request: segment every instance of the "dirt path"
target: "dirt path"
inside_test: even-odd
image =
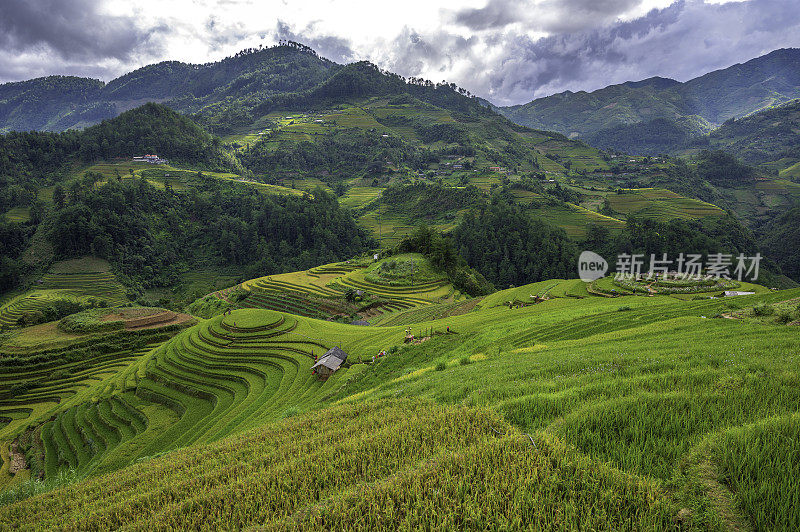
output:
[[[16,440],[9,446],[9,456],[10,462],[9,469],[9,473],[13,475],[27,468],[27,465],[24,454],[20,452],[19,453],[18,444]]]

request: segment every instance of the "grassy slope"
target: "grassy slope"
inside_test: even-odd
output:
[[[269,135],[257,135],[264,130],[257,124],[250,135],[230,136],[224,140],[234,146],[261,138],[272,150],[284,149],[300,142],[319,142],[335,130],[354,128],[367,131],[376,136],[387,135],[415,147],[435,150],[448,147],[444,141],[426,142],[420,139],[412,124],[415,120],[428,126],[454,124],[466,131],[468,145],[475,147],[475,156],[445,156],[440,162],[426,165],[424,171],[435,175],[424,177],[452,186],[471,184],[488,192],[492,185],[499,185],[506,174],[490,169],[496,166],[509,167],[511,182],[518,180],[520,174],[537,171],[533,161],[551,178],[564,179],[568,172],[558,161],[571,160],[571,171],[606,171],[609,167],[596,149],[543,132],[516,128],[498,117],[483,117],[464,122],[448,110],[416,102],[396,104],[385,98],[372,98],[338,106],[333,109],[311,112],[284,111],[274,112],[264,118],[271,126]],[[358,211],[360,224],[374,234],[384,246],[395,245],[423,221],[415,213],[394,209],[390,206],[374,203],[388,184],[411,182],[421,178],[416,174],[421,169],[400,164],[389,168],[381,175],[370,175],[348,181],[348,190],[340,199],[343,205]],[[569,212],[553,215],[552,220],[577,236],[582,235],[587,221],[602,217],[575,208]],[[454,228],[463,211],[442,212],[437,219],[425,219],[424,222],[443,230]],[[282,177],[282,186],[311,190],[321,183],[312,176],[299,176]],[[494,157],[509,150],[526,155],[515,157],[513,166],[497,162]],[[453,169],[453,165],[471,165],[472,169]],[[372,178],[380,178],[376,187]]]
[[[412,325],[413,332],[453,330],[371,365],[357,365],[322,385],[303,370],[310,354],[334,343],[362,359],[401,341],[404,327],[356,327],[288,316],[276,326],[280,313],[247,309],[199,324],[96,386],[101,402],[125,398],[149,419],[149,433],[127,424],[132,435],[93,457],[87,452],[73,459],[85,472],[114,469],[138,457],[189,444],[211,442],[232,433],[308,409],[315,410],[337,398],[348,405],[221,442],[210,448],[194,447],[103,480],[126,485],[128,496],[111,505],[91,501],[96,480],[0,510],[0,519],[24,520],[40,511],[65,513],[87,526],[97,518],[120,524],[139,517],[129,497],[144,497],[156,504],[156,520],[185,528],[201,516],[207,523],[268,524],[305,527],[353,525],[349,510],[366,483],[379,482],[380,500],[439,507],[439,517],[467,529],[499,525],[520,511],[528,523],[547,518],[565,519],[564,528],[576,527],[577,519],[605,519],[622,527],[666,529],[682,505],[689,508],[693,525],[711,529],[731,519],[776,524],[799,523],[789,492],[775,489],[798,480],[791,465],[792,443],[779,435],[796,433],[799,371],[794,328],[770,323],[704,318],[721,312],[800,297],[798,289],[722,300],[686,301],[667,296],[608,298],[586,297],[575,281],[553,281],[511,291],[564,296],[517,310],[498,305],[516,295],[503,292],[482,301],[477,310]],[[439,506],[427,482],[458,492],[466,469],[487,477],[487,490],[461,492],[467,505],[475,505],[474,521],[458,522],[456,506]],[[409,413],[402,431],[374,426],[364,437],[354,419],[369,419],[369,409],[385,409],[384,424],[394,408]],[[272,485],[287,480],[298,497],[291,506],[253,505],[246,500],[264,500],[256,487]],[[45,442],[76,439],[75,426],[91,425],[92,411],[81,407],[60,419],[63,436],[45,431]],[[255,447],[265,431],[293,430],[294,423],[312,430],[296,440],[300,448],[282,450],[281,442]],[[313,419],[344,431],[335,463],[315,459],[327,433]],[[218,462],[207,455],[242,456],[275,464],[249,481],[252,466],[231,470],[228,458]],[[525,498],[499,508],[494,490],[520,490],[533,478],[526,491],[537,493],[534,506]],[[381,516],[365,511],[367,518],[421,526],[431,517],[401,511]],[[747,443],[767,441],[769,469],[750,468]],[[420,397],[451,406],[444,409],[417,404],[373,403],[398,396]],[[468,425],[441,433],[425,428],[440,415]],[[496,431],[469,429],[469,416],[491,416]],[[185,409],[156,404],[142,389],[169,395]],[[201,490],[191,471],[196,463],[217,490]],[[411,434],[420,434],[431,450],[414,455]],[[341,490],[319,490],[298,479],[309,477]],[[553,491],[548,481],[554,475],[564,478],[569,489]],[[164,507],[163,489],[171,489],[180,502]],[[540,453],[551,457],[548,475],[540,475]],[[474,435],[467,444],[449,439],[461,430]],[[753,496],[768,489],[769,502],[754,507]],[[303,464],[308,474],[291,478],[292,464]],[[380,506],[373,489],[361,505]],[[165,477],[165,484],[124,479]],[[497,464],[495,473],[477,473],[487,464]],[[480,409],[463,417],[459,405]],[[733,493],[718,482],[722,478],[737,488]],[[537,450],[519,432],[530,431]],[[237,484],[239,496],[224,495]],[[383,474],[367,473],[374,464]],[[433,408],[416,418],[414,411]],[[169,463],[172,473],[158,472]],[[559,513],[565,503],[574,510]]]
[[[0,327],[15,327],[18,319],[26,313],[36,311],[46,306],[54,300],[63,299],[83,302],[94,301],[100,306],[114,306],[128,303],[124,288],[115,277],[107,261],[93,257],[85,257],[56,263],[35,283],[34,287],[3,303],[0,307]]]

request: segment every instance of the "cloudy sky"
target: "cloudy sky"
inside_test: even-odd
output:
[[[565,90],[592,90],[614,83],[658,75],[683,80],[785,47],[800,47],[800,11],[797,0],[406,0],[399,2],[365,0],[0,0],[0,83],[53,74],[71,74],[108,80],[138,67],[166,59],[200,63],[221,59],[243,48],[276,43],[278,39],[289,38],[310,45],[322,55],[338,62],[366,59],[402,75],[451,81],[500,105],[519,103]]]

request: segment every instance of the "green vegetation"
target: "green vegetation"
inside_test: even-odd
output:
[[[751,164],[759,164],[787,159],[796,162],[800,161],[800,155],[798,126],[800,125],[800,99],[766,109],[751,115],[726,121],[720,128],[711,133],[708,139],[709,145],[736,155]]]
[[[129,272],[129,279],[146,287],[170,286],[178,280],[181,273],[193,265],[222,267],[235,265],[245,271],[268,273],[302,268],[351,256],[366,249],[370,241],[332,197],[320,191],[312,197],[266,196],[255,189],[215,180],[202,181],[185,194],[159,190],[141,181],[127,180],[120,182],[111,181],[99,190],[84,190],[69,204],[53,212],[48,235],[57,256],[72,256],[90,253],[109,259],[119,270]],[[293,253],[293,249],[302,249],[301,253]]]
[[[265,310],[237,310],[196,325],[158,347],[125,363],[89,388],[96,401],[75,400],[3,428],[6,438],[25,450],[29,465],[53,480],[72,467],[82,480],[39,495],[33,483],[0,510],[0,518],[47,528],[51,518],[83,527],[98,523],[174,526],[272,524],[279,527],[348,527],[355,506],[362,521],[423,527],[434,517],[424,512],[375,513],[391,500],[401,508],[437,508],[436,519],[466,529],[560,520],[567,529],[589,522],[656,529],[674,528],[676,519],[687,529],[722,529],[732,522],[764,527],[797,525],[790,487],[798,481],[792,458],[800,373],[791,326],[735,319],[707,319],[735,308],[790,304],[800,298],[798,289],[722,300],[687,301],[668,296],[608,298],[569,295],[580,281],[556,280],[496,293],[468,311],[410,325],[415,333],[432,335],[424,344],[388,349],[402,342],[404,326],[353,327]],[[324,382],[311,375],[312,353],[321,354],[333,340],[350,354],[350,365]],[[347,264],[326,266],[296,276],[296,281],[342,277]],[[485,509],[471,518],[440,498],[453,491],[467,504]],[[388,281],[406,277],[396,266],[373,266],[370,273]],[[523,293],[544,295],[545,301],[510,309],[501,301],[519,299]],[[117,485],[113,503],[94,492]],[[280,489],[292,489],[292,504],[263,504],[285,499]],[[147,514],[131,501],[151,500]],[[365,365],[379,349],[392,353]],[[761,450],[754,460],[753,443]]]
[[[0,327],[11,327],[19,325],[30,325],[59,319],[67,315],[92,307],[105,307],[126,304],[128,301],[125,290],[111,271],[108,261],[94,257],[63,261],[53,264],[49,271],[35,281],[32,288],[0,304]]]
[[[686,160],[600,152],[568,137],[512,124],[454,85],[402,78],[365,62],[337,66],[295,42],[202,65],[154,64],[106,84],[62,78],[0,86],[5,109],[19,108],[60,86],[73,88],[30,117],[40,128],[91,123],[114,113],[109,103],[157,98],[192,118],[152,103],[78,132],[6,134],[0,140],[0,485],[0,528],[159,529],[381,529],[385,528],[699,530],[800,528],[797,452],[800,427],[799,289],[782,290],[726,279],[573,280],[579,249],[590,249],[611,260],[621,252],[659,257],[688,253],[766,254],[760,278],[770,286],[795,286],[780,273],[797,277],[795,184],[791,154],[768,167],[753,168],[718,150],[699,151]],[[641,145],[665,147],[741,110],[742,97],[710,89],[726,83],[750,95],[750,106],[782,100],[780,67],[758,87],[730,75],[759,69],[752,62],[685,84],[657,79],[547,100],[582,109],[586,129],[617,127],[613,143],[636,131]],[[312,366],[333,346],[348,353],[340,367]],[[174,161],[167,165],[134,164],[128,156],[153,151]],[[755,62],[785,63],[795,55],[786,51]],[[0,110],[0,124],[20,121]],[[721,298],[724,290],[755,293]]]
[[[784,274],[793,278],[800,278],[800,251],[798,247],[800,240],[800,207],[796,207],[781,214],[767,225],[761,232],[766,237],[762,243],[765,254],[780,265],[781,269]]]
[[[703,75],[683,83],[659,77],[613,85],[591,92],[566,92],[538,99],[522,105],[499,108],[502,113],[516,122],[531,127],[554,130],[567,135],[578,136],[595,146],[633,153],[651,155],[670,152],[684,147],[687,143],[709,132],[714,125],[725,124],[720,135],[712,135],[709,139],[712,145],[730,147],[732,153],[740,151],[747,157],[754,156],[753,163],[764,152],[778,153],[785,144],[783,138],[787,130],[777,125],[766,115],[760,119],[741,118],[800,97],[795,76],[800,58],[797,49],[781,49],[743,63]],[[775,131],[764,136],[762,141],[748,142],[746,135],[754,130],[747,124],[752,124],[764,131]],[[725,122],[735,118],[745,121],[741,126]]]
[[[454,233],[455,246],[470,266],[481,272],[492,283],[501,287],[525,284],[549,278],[570,276],[574,271],[578,253],[576,245],[561,231],[527,216],[520,207],[501,202],[494,202],[469,213]]]

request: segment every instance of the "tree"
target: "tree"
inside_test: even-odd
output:
[[[53,190],[53,202],[56,208],[59,209],[63,208],[65,204],[65,194],[64,189],[61,184],[56,184]]]

